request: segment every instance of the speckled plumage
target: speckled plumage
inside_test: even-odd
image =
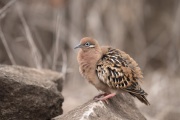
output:
[[[91,83],[99,90],[103,91],[107,94],[115,94],[102,99],[104,100],[108,98],[112,97],[120,91],[125,91],[130,93],[133,97],[137,97],[139,100],[147,105],[149,105],[149,103],[146,98],[147,93],[140,87],[139,82],[143,78],[142,73],[138,65],[129,55],[124,52],[120,50],[116,49],[106,46],[99,46],[98,42],[91,38],[87,37],[82,39],[80,43],[79,48],[81,48],[78,54],[78,55],[77,59],[80,66],[79,68],[82,75],[86,79]],[[89,44],[89,46],[87,45],[85,44]]]

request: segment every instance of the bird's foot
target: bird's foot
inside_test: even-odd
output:
[[[107,103],[108,105],[108,101],[106,101],[110,98],[114,97],[116,94],[116,93],[107,94],[106,92],[106,95],[103,97],[95,97],[95,100],[98,101],[103,101]],[[101,96],[102,96],[102,95],[101,94]]]
[[[97,100],[97,99],[102,97],[103,96],[109,95],[106,93],[101,93],[97,95],[93,98],[93,100]]]

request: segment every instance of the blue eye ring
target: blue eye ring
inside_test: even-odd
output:
[[[90,47],[90,43],[88,42],[87,41],[84,45],[88,47],[89,45]]]

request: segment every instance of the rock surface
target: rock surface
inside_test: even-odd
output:
[[[132,98],[128,93],[124,98],[122,95],[118,95],[108,100],[109,103],[107,104],[100,101],[96,102],[92,100],[78,107],[64,115],[53,118],[52,120],[146,120],[146,119],[140,112],[135,105],[135,104]]]
[[[62,103],[64,99],[60,92],[62,89],[62,75],[59,73],[48,70],[38,70],[36,69],[17,66],[12,66],[0,65],[0,119],[3,120],[47,120],[58,115],[62,114]]]

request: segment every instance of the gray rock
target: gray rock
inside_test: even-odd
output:
[[[59,73],[48,70],[39,70],[31,68],[16,66],[12,66],[0,65],[0,119],[3,120],[47,120],[58,115],[62,114],[62,103],[64,99],[60,92],[62,89],[62,75]]]
[[[52,120],[146,120],[146,119],[140,112],[135,105],[135,104],[132,98],[133,97],[128,94],[123,97],[122,95],[118,95],[108,100],[109,103],[107,104],[100,101],[96,102],[92,100],[78,107],[64,115],[53,118]]]

